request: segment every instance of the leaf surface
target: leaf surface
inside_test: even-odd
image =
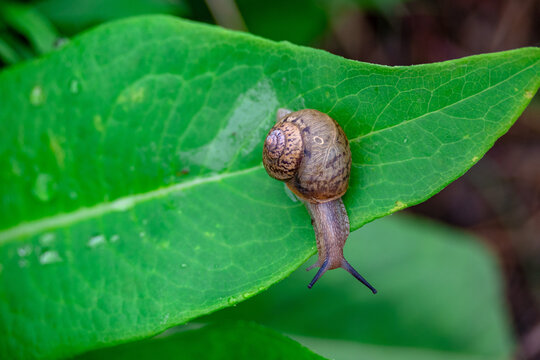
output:
[[[108,359],[139,359],[143,360],[164,359],[197,359],[206,360],[217,359],[245,360],[258,359],[264,360],[279,359],[317,360],[325,359],[292,340],[274,331],[252,323],[236,322],[224,322],[226,323],[208,325],[200,329],[186,331],[148,340],[95,351],[84,354],[76,358],[77,360]]]
[[[189,319],[244,300],[285,277],[315,252],[314,236],[306,210],[280,184],[267,176],[261,164],[262,143],[279,107],[314,108],[330,114],[342,125],[352,143],[353,161],[350,190],[345,197],[352,228],[432,196],[475,163],[510,126],[536,92],[539,82],[540,50],[529,48],[421,66],[392,68],[351,61],[320,51],[267,40],[164,16],[133,18],[105,25],[72,40],[68,45],[42,58],[0,73],[0,123],[4,132],[0,148],[0,314],[0,333],[10,334],[0,339],[0,357],[59,357],[151,335]]]

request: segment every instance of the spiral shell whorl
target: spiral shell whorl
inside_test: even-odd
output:
[[[287,180],[293,178],[301,163],[303,151],[303,143],[299,128],[293,124],[284,122],[278,122],[270,131],[265,141],[263,151],[263,163],[265,168],[269,175],[278,180]]]

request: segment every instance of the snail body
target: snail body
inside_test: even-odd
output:
[[[307,269],[320,268],[308,287],[311,288],[320,277],[328,270],[339,268],[345,269],[376,294],[376,290],[344,259],[343,248],[349,233],[349,221],[346,210],[341,198],[347,191],[352,160],[349,144],[345,134],[337,122],[325,114],[313,109],[306,109],[294,112],[280,108],[277,115],[277,122],[269,132],[263,148],[263,163],[266,170],[271,177],[285,182],[288,188],[303,201],[311,217],[316,237],[318,253],[318,261]]]

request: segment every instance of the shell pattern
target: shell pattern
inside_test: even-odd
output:
[[[313,203],[319,203],[333,200],[339,198],[347,191],[351,164],[351,154],[347,138],[338,123],[325,114],[313,109],[305,109],[287,115],[280,119],[270,131],[265,142],[263,152],[263,163],[267,171],[272,177],[286,182],[288,187],[300,198]]]

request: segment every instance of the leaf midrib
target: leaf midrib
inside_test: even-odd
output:
[[[2,246],[10,241],[46,231],[55,228],[98,217],[109,213],[125,211],[132,208],[138,204],[158,198],[164,197],[168,194],[197,186],[214,182],[218,182],[225,179],[243,175],[263,168],[262,163],[253,167],[233,172],[222,173],[204,177],[197,178],[192,180],[160,188],[143,193],[133,194],[104,203],[100,203],[89,207],[83,207],[68,213],[61,213],[51,216],[27,222],[20,223],[13,227],[0,231],[0,246]]]

